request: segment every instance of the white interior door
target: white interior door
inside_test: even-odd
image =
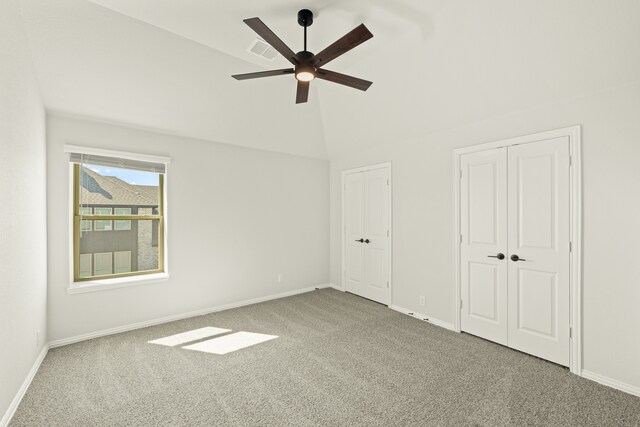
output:
[[[386,305],[390,303],[390,167],[385,167],[345,174],[344,183],[345,223],[345,285],[347,291],[381,303]]]
[[[512,347],[568,367],[570,358],[570,285],[569,276],[570,266],[569,143],[568,136],[549,140],[509,147],[509,224],[508,228],[509,242],[508,280],[509,292],[509,324],[508,343]]]
[[[364,228],[365,234],[364,250],[365,262],[365,285],[362,291],[362,296],[387,305],[389,304],[389,258],[390,254],[389,235],[389,211],[390,171],[388,167],[365,172],[364,186],[365,190]]]
[[[508,331],[507,264],[506,256],[507,250],[507,148],[500,148],[482,152],[463,155],[461,159],[462,172],[460,193],[461,197],[460,210],[461,225],[460,262],[461,294],[462,298],[461,319],[461,330],[507,346]]]
[[[346,291],[361,295],[363,291],[365,280],[365,255],[364,236],[365,232],[364,227],[364,210],[365,204],[364,181],[364,173],[354,173],[345,175],[344,182],[344,197],[345,243],[345,283]]]

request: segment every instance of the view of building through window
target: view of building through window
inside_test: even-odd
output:
[[[76,279],[83,279],[100,276],[122,275],[141,272],[155,272],[162,269],[159,230],[162,212],[160,203],[161,179],[159,173],[83,164],[75,167],[77,187],[78,221],[74,222],[78,226],[77,259]]]

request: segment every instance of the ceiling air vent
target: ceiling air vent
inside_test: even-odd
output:
[[[248,51],[267,60],[272,61],[278,56],[278,52],[274,49],[268,44],[262,40],[256,39],[252,43],[248,49]]]

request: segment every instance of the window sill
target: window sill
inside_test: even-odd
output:
[[[166,273],[160,273],[145,275],[120,278],[105,279],[92,281],[73,282],[67,290],[67,294],[75,294],[108,290],[155,283],[167,281],[170,278],[169,273],[165,272]]]

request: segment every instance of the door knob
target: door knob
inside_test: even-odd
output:
[[[499,253],[495,256],[487,256],[489,257],[498,258],[496,259],[502,260],[506,257],[505,256],[503,253]]]
[[[515,254],[513,254],[510,258],[511,260],[515,262],[520,261],[526,261],[526,259],[519,258],[519,256]]]
[[[362,243],[364,242],[364,239],[360,238],[362,239],[357,239],[354,241]]]
[[[364,240],[364,242],[368,244],[369,242],[370,244],[370,240],[368,239]]]

